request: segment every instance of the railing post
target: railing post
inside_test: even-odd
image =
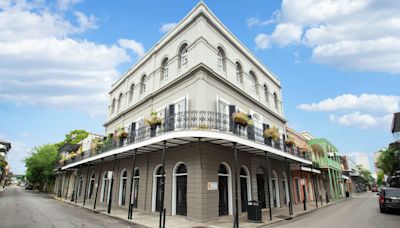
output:
[[[238,204],[238,186],[237,182],[238,182],[237,168],[238,164],[237,151],[237,143],[235,142],[233,142],[234,156],[234,173],[233,177],[234,179],[235,195],[234,214],[234,222],[233,226],[234,228],[238,228],[239,227],[239,223]]]
[[[288,174],[289,192],[289,215],[293,215],[293,210],[292,193],[292,177],[290,168],[290,164],[287,160],[287,158],[285,158],[287,169]]]
[[[304,185],[306,185],[305,181],[306,183],[305,179],[303,179],[302,163],[300,163],[300,170],[301,182],[303,182],[302,186],[303,192],[303,207],[305,211],[306,209],[306,186]]]
[[[164,199],[165,181],[165,158],[166,146],[166,142],[164,139],[163,144],[162,158],[162,162],[161,185],[161,202],[160,215],[159,226],[160,228],[164,228],[165,226],[165,220],[164,203]],[[164,213],[164,219],[162,219],[163,215]]]
[[[113,168],[113,169],[110,182],[110,192],[109,197],[108,208],[107,213],[110,214],[111,212],[112,197],[113,189],[114,175],[116,163],[116,155],[114,155]]]
[[[90,167],[88,164],[87,173],[85,184],[85,189],[84,193],[83,206],[85,206],[86,199],[87,193],[87,187],[89,183],[88,181],[89,175],[89,171],[90,171],[89,167]]]
[[[269,178],[269,169],[270,171],[269,162],[268,153],[269,152],[265,151],[265,162],[266,168],[265,172],[266,178],[267,187],[268,199],[269,215],[269,219],[271,222],[272,218],[272,214],[271,201],[270,189]]]

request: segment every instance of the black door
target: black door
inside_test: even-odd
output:
[[[242,212],[246,212],[248,207],[248,201],[247,184],[247,178],[241,177],[240,180],[241,198],[241,202]]]
[[[133,207],[136,208],[137,208],[138,202],[137,204],[138,200],[138,194],[139,182],[139,178],[134,178],[134,188],[133,203]]]
[[[262,208],[266,208],[265,194],[264,179],[263,174],[258,174],[256,175],[257,181],[258,197],[259,201],[261,201],[261,204]]]
[[[228,213],[228,181],[227,176],[219,176],[218,179],[219,198],[219,215],[227,215]]]
[[[187,214],[187,200],[186,202],[187,196],[187,176],[185,175],[183,176],[177,176],[177,182],[176,201],[176,214],[186,216]]]
[[[161,211],[161,187],[162,179],[161,177],[157,177],[157,181],[155,182],[157,182],[156,197],[156,211]]]

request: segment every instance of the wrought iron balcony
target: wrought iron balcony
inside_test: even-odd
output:
[[[65,165],[102,153],[131,144],[140,142],[147,139],[163,134],[174,131],[191,131],[195,130],[202,131],[215,131],[228,133],[257,142],[257,143],[264,144],[282,151],[305,159],[310,160],[310,154],[306,152],[302,152],[299,148],[286,146],[284,141],[280,139],[276,141],[267,139],[263,137],[264,130],[249,124],[247,127],[236,124],[230,116],[226,114],[210,111],[186,111],[175,113],[174,115],[164,118],[161,125],[156,127],[151,128],[143,123],[136,123],[139,127],[130,131],[126,138],[118,138],[114,136],[105,141],[101,147],[97,149],[93,149],[89,151],[85,151],[82,155],[79,155],[73,159],[67,160]]]

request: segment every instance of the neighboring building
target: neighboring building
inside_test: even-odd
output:
[[[313,166],[307,167],[296,165],[292,165],[292,183],[294,195],[294,202],[297,204],[301,204],[304,200],[308,201],[312,201],[319,200],[321,196],[325,196],[324,192],[322,180],[320,176],[321,172],[319,169],[319,159],[320,155],[312,150],[312,149],[307,143],[308,138],[301,133],[299,133],[288,127],[286,127],[287,133],[288,138],[294,139],[294,144],[293,148],[294,153],[304,153],[303,157],[304,156],[310,157],[313,163]],[[304,189],[306,194],[304,195]]]
[[[359,154],[352,155],[354,161],[357,165],[361,165],[364,168],[370,171],[372,171],[370,165],[370,163],[368,155],[363,153],[357,153]]]
[[[342,192],[345,192],[347,198],[348,197],[349,197],[351,192],[353,191],[352,188],[352,181],[350,177],[350,172],[352,172],[349,167],[348,156],[340,156],[341,164],[342,175],[343,183],[342,181],[341,186]]]
[[[127,210],[133,207],[136,211],[160,213],[165,207],[167,215],[180,215],[196,221],[207,221],[226,215],[232,215],[237,208],[240,213],[246,212],[249,200],[259,200],[264,208],[269,206],[279,208],[291,203],[290,184],[290,163],[312,166],[312,161],[302,154],[293,154],[285,145],[286,134],[280,80],[256,58],[218,19],[201,1],[173,30],[168,33],[139,61],[116,82],[111,86],[108,118],[105,124],[107,139],[96,155],[78,157],[62,166],[61,171],[57,176],[57,181],[74,177],[77,200],[103,208],[112,202],[112,206]],[[263,137],[264,130],[273,127],[278,128],[279,140],[271,141]],[[68,189],[73,185],[69,182],[61,195],[72,198]],[[245,113],[247,117],[233,119],[233,113]],[[241,126],[242,122],[248,117],[254,125]],[[236,193],[239,199],[238,204],[234,203]]]
[[[325,196],[330,200],[336,200],[344,196],[344,194],[341,187],[343,182],[342,171],[340,157],[338,149],[328,140],[324,138],[312,138],[306,142],[310,145],[315,154],[319,155],[314,159],[319,162],[319,166],[322,172],[324,187],[327,191]]]
[[[10,167],[6,159],[8,151],[11,149],[11,143],[6,141],[0,140],[0,186],[3,187],[8,179],[7,179],[9,175]]]
[[[398,112],[393,114],[392,124],[391,131],[393,135],[394,141],[395,142],[400,142],[400,112]]]

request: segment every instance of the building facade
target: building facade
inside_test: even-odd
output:
[[[6,158],[8,152],[11,148],[11,143],[6,141],[0,140],[0,186],[3,187],[6,185],[6,181],[8,180],[8,176],[10,168]]]
[[[66,160],[60,165],[58,177],[60,194],[67,199],[93,204],[94,208],[104,207],[153,213],[166,211],[166,215],[180,215],[196,221],[206,221],[227,215],[246,213],[249,200],[259,200],[263,208],[288,207],[290,212],[293,200],[291,190],[291,164],[301,164],[305,167],[313,165],[310,158],[287,147],[286,143],[287,137],[280,82],[278,78],[255,57],[218,19],[201,1],[172,31],[155,44],[141,60],[112,85],[108,110],[108,118],[104,125],[107,137],[96,146],[96,153],[84,151],[82,156]],[[276,137],[270,137],[265,133],[269,129],[274,129]]]

